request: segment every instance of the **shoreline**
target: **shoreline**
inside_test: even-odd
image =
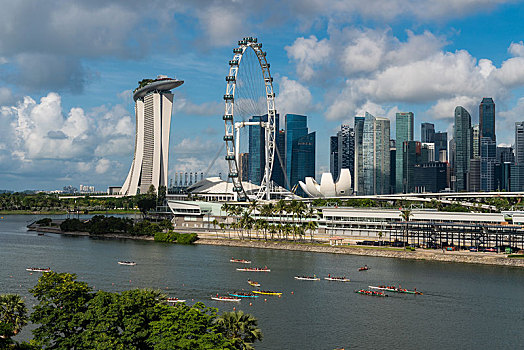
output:
[[[62,230],[58,228],[44,227],[28,227],[27,230],[30,231],[44,233],[60,234],[61,235],[81,237],[87,237],[97,239],[126,239],[137,240],[154,241],[154,237],[150,236],[134,236],[122,234],[111,233],[99,235],[92,235],[88,232],[84,232],[76,231],[65,232],[61,231]]]
[[[74,215],[99,215],[120,214],[140,214],[140,211],[124,210],[106,210],[108,211],[100,210],[96,210],[90,211],[86,214],[82,212],[78,213],[76,212],[72,213],[65,210],[43,211],[19,210],[0,210],[0,215],[65,215],[69,214]]]
[[[323,253],[353,255],[390,258],[426,261],[478,264],[497,266],[507,266],[511,267],[524,268],[524,259],[514,258],[508,258],[500,253],[476,253],[456,251],[454,252],[446,252],[431,250],[418,249],[415,251],[393,250],[366,248],[359,248],[351,246],[330,246],[314,245],[306,243],[292,243],[265,241],[256,241],[210,238],[200,238],[193,244],[242,247],[264,249],[271,249]]]
[[[245,240],[231,239],[223,237],[219,238],[211,234],[204,234],[200,233],[199,239],[193,244],[241,247],[260,249],[270,249],[322,253],[366,256],[427,261],[476,264],[496,266],[507,266],[511,267],[524,268],[524,259],[506,257],[503,253],[487,253],[463,251],[457,251],[449,252],[438,250],[434,250],[418,249],[414,251],[408,251],[391,249],[371,248],[365,248],[353,246],[335,246],[316,244],[312,244],[308,242],[298,242],[294,243],[274,241],[250,240]],[[91,235],[87,232],[62,232],[59,228],[43,227],[28,227],[28,231],[58,234],[72,236],[90,237],[96,239],[126,239],[148,241],[154,241],[154,237],[146,236],[133,236],[121,234],[117,234]]]

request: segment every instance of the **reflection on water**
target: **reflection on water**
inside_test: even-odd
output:
[[[50,266],[54,271],[76,273],[79,279],[98,289],[118,291],[134,288],[153,288],[162,290],[168,295],[193,302],[200,301],[224,311],[237,307],[256,316],[264,333],[264,341],[256,345],[257,349],[332,349],[337,347],[370,349],[401,348],[413,349],[496,348],[512,348],[523,343],[524,307],[524,270],[518,268],[483,266],[303,252],[210,246],[181,246],[139,241],[94,239],[47,234],[42,236],[26,231],[25,226],[34,217],[22,216],[5,216],[0,221],[0,292],[17,293],[27,296],[30,307],[34,302],[27,290],[36,284],[39,273],[31,274],[24,269],[30,266]],[[249,278],[262,284],[261,288],[283,292],[282,297],[264,296],[232,305],[209,300],[211,294],[253,289],[247,282]],[[354,290],[378,284],[394,284],[424,292],[423,296],[391,294],[387,299],[354,294]],[[268,266],[272,272],[239,272],[234,269],[240,265],[228,262],[231,257],[253,260],[252,266]],[[329,274],[350,277],[350,283],[294,280],[295,275],[314,275],[323,277]],[[117,265],[118,260],[136,260],[137,266]],[[358,267],[366,264],[372,268],[368,271],[358,272]],[[29,338],[30,334],[26,329],[22,337]]]

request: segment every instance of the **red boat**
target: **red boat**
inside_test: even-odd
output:
[[[384,294],[386,293],[375,291],[373,291],[361,289],[360,290],[356,290],[355,293],[361,294],[363,295],[374,296],[387,297],[388,295]]]
[[[232,257],[230,260],[230,262],[235,263],[251,264],[251,261],[243,259],[236,259]]]
[[[364,271],[369,270],[368,266],[366,265],[362,267],[360,267],[358,271]]]

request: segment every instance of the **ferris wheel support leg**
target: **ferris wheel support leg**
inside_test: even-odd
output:
[[[270,128],[266,126],[265,131],[265,154],[266,164],[265,169],[266,189],[266,200],[270,200],[270,188],[269,183],[270,175],[270,170],[268,166],[267,165],[267,160],[269,159],[270,155],[268,144]]]

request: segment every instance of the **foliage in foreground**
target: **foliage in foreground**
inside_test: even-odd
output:
[[[0,296],[0,349],[33,349],[33,347],[25,343],[18,343],[11,338],[20,332],[22,328],[28,323],[27,308],[23,299],[19,295],[13,294],[5,294]]]
[[[181,303],[173,307],[164,303],[165,296],[158,291],[138,289],[116,293],[101,291],[93,292],[87,283],[76,281],[76,275],[72,274],[51,272],[43,274],[34,288],[30,291],[39,302],[35,307],[30,319],[34,323],[39,325],[33,332],[35,346],[56,349],[178,349],[251,349],[253,340],[261,340],[261,333],[255,318],[247,314],[239,318],[238,322],[221,322],[216,309],[207,307],[200,302],[191,307]],[[260,335],[253,338],[256,333]]]

